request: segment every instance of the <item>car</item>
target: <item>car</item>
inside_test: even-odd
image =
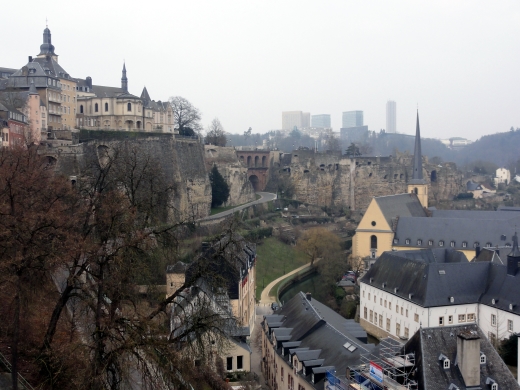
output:
[[[276,302],[273,302],[271,305],[271,309],[274,311],[278,310],[279,306]]]

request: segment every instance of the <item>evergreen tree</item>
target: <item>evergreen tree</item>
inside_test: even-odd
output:
[[[213,165],[209,175],[210,180],[212,189],[212,201],[211,208],[218,207],[228,200],[230,190],[228,185],[218,170],[217,166]]]

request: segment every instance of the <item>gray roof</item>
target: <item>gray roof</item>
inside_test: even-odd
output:
[[[431,307],[477,303],[483,291],[487,277],[488,263],[469,263],[463,254],[457,251],[446,249],[441,250],[430,250],[385,252],[368,271],[363,277],[361,282],[374,286],[406,300],[424,307]],[[450,297],[454,297],[454,301],[450,303]]]
[[[281,354],[283,346],[285,354],[294,352],[305,367],[313,367],[312,371],[316,374],[323,374],[329,369],[335,369],[343,373],[347,366],[360,364],[360,355],[368,353],[377,353],[378,349],[372,344],[366,344],[351,333],[356,332],[360,326],[344,318],[326,306],[314,299],[308,300],[302,291],[285,304],[277,314],[264,316],[264,320],[269,328],[277,327],[271,331],[275,333],[277,341],[277,353]],[[312,386],[317,387],[323,386],[323,377],[315,377],[316,383]],[[308,370],[305,380],[310,381],[311,370]],[[291,341],[285,341],[288,333],[291,337]],[[361,335],[366,337],[366,333],[361,329]],[[353,346],[349,351],[345,346]]]
[[[520,315],[520,272],[516,272],[515,276],[507,274],[507,265],[489,261],[469,262],[462,253],[449,249],[419,250],[385,252],[381,256],[362,278],[360,282],[370,285],[406,300],[424,307],[450,306],[464,304],[479,303]],[[519,257],[514,257],[512,261],[517,261]],[[453,302],[449,301],[451,297],[455,298]]]
[[[512,245],[511,232],[515,231],[516,226],[520,226],[520,215],[502,212],[488,212],[493,214],[473,215],[468,214],[466,218],[454,213],[454,217],[440,217],[438,212],[434,210],[434,216],[430,218],[423,218],[403,217],[399,219],[394,238],[394,245],[426,248],[443,246],[458,249],[471,249],[475,247],[477,242],[481,247],[488,246],[503,246]],[[429,240],[434,241],[430,247]],[[417,240],[422,240],[420,245]],[[410,240],[408,244],[405,240]],[[489,215],[488,219],[484,218]]]
[[[127,98],[136,99],[140,100],[140,98],[136,96],[129,93],[123,89],[118,87],[111,87],[105,86],[93,85],[92,88],[94,94],[99,98],[105,98],[103,97],[112,98],[114,97],[119,98]]]
[[[186,272],[188,266],[189,265],[181,261],[179,261],[173,265],[168,265],[166,271],[166,273],[170,273],[183,274]]]
[[[480,350],[486,357],[486,364],[480,364],[480,387],[476,388],[486,389],[490,388],[486,382],[489,377],[497,382],[499,389],[520,389],[518,384],[508,368],[480,329],[475,323],[471,325],[428,328],[422,328],[416,332],[404,347],[403,352],[414,353],[418,376],[419,390],[440,389],[448,389],[451,383],[461,389],[467,389],[460,371],[457,361],[461,357],[457,357],[457,341],[458,335],[468,332],[476,332],[480,340]],[[440,353],[450,359],[450,369],[443,369],[443,361],[439,359]]]
[[[480,183],[473,182],[472,180],[471,180],[466,183],[466,187],[467,191],[483,190],[481,189],[483,189]]]
[[[425,211],[416,195],[411,193],[402,194],[385,196],[375,198],[376,201],[389,225],[392,227],[394,221],[397,217],[401,218],[406,216],[411,217],[427,217],[426,211]]]
[[[506,220],[520,215],[519,213],[514,213],[518,210],[498,210],[501,212],[495,211],[486,211],[464,210],[446,210],[432,209],[432,218],[454,218],[469,219],[478,220],[497,219]]]

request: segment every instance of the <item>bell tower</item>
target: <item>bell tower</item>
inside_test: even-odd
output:
[[[126,74],[126,66],[124,62],[122,73],[121,84],[121,88],[127,92],[128,92],[128,80]]]
[[[426,181],[423,177],[420,133],[419,116],[417,111],[416,133],[414,153],[413,164],[413,172],[412,179],[408,182],[407,191],[410,193],[415,193],[417,196],[422,206],[426,208],[428,207],[428,186]]]

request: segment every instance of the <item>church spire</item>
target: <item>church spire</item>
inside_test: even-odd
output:
[[[128,92],[128,80],[126,74],[126,66],[125,61],[123,65],[123,66],[121,82],[121,88],[127,92]]]
[[[54,51],[54,46],[52,45],[51,38],[51,34],[50,30],[47,26],[44,30],[43,35],[43,43],[40,47],[40,52],[38,56],[39,57],[43,57],[50,56],[54,58],[56,61],[57,57],[57,56]]]
[[[422,165],[422,161],[421,144],[420,134],[419,115],[417,110],[416,132],[415,143],[414,154],[413,165],[413,169],[412,182],[419,184],[424,184]]]

